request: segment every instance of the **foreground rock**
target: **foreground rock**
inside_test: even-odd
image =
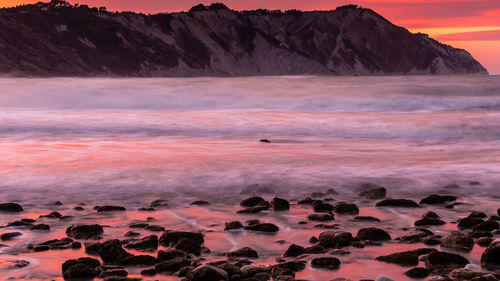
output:
[[[0,212],[20,212],[24,211],[23,207],[20,205],[16,203],[1,203],[0,206]]]
[[[438,205],[446,204],[447,202],[456,201],[457,199],[457,197],[453,196],[442,196],[437,194],[433,194],[423,198],[420,202],[420,204]]]
[[[384,262],[391,263],[403,266],[414,266],[418,265],[419,261],[419,257],[423,255],[428,254],[437,250],[430,248],[420,248],[422,249],[412,250],[413,251],[400,252],[382,256],[377,257],[376,259]]]
[[[441,269],[451,269],[462,268],[470,262],[465,258],[457,254],[450,253],[446,252],[434,251],[429,254],[425,260],[425,264],[426,268],[430,270]]]
[[[163,246],[167,247],[171,244],[177,244],[177,243],[180,239],[185,238],[190,240],[200,245],[204,243],[204,239],[202,234],[197,232],[193,232],[173,231],[166,231],[159,239],[159,243]]]
[[[186,281],[218,281],[229,280],[229,277],[227,272],[222,269],[219,268],[211,265],[204,265],[196,268],[189,272],[186,276]]]
[[[339,259],[332,257],[321,257],[317,258],[314,258],[311,262],[311,266],[315,268],[318,268],[331,270],[335,270],[339,268],[341,263]]]
[[[97,277],[98,273],[96,269],[101,264],[98,260],[90,258],[85,257],[77,259],[68,260],[62,264],[62,270],[64,279],[85,279]]]
[[[94,209],[98,212],[113,212],[122,211],[126,211],[126,208],[121,206],[96,206]]]
[[[448,234],[441,239],[440,241],[441,247],[444,247],[453,249],[461,251],[471,251],[474,245],[474,240],[468,235],[462,232],[453,232],[449,234]]]
[[[240,257],[257,258],[259,257],[257,251],[249,247],[245,247],[235,251],[229,252],[226,255],[229,257]]]
[[[279,227],[271,223],[261,223],[253,225],[245,226],[244,229],[253,231],[266,232],[270,233],[274,233],[279,231]]]
[[[376,241],[382,241],[391,240],[391,236],[385,231],[381,229],[373,227],[369,228],[364,228],[359,230],[356,236],[357,239],[363,241],[363,240]]]
[[[490,270],[500,270],[500,240],[496,240],[490,244],[483,253],[481,257],[481,265],[485,268],[486,268]]]
[[[290,204],[287,200],[280,198],[276,197],[271,201],[270,206],[274,211],[285,211],[290,209]]]

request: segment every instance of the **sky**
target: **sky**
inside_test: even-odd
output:
[[[467,50],[493,74],[500,74],[500,0],[357,0],[256,0],[252,1],[246,0],[215,0],[211,1],[189,0],[80,0],[68,2],[86,4],[90,6],[104,6],[111,11],[131,11],[147,13],[184,11],[199,3],[208,4],[212,2],[223,2],[229,7],[236,10],[244,10],[261,8],[272,9],[329,10],[341,5],[350,4],[355,4],[374,10],[395,24],[405,27],[413,32],[423,32],[444,43]],[[26,0],[0,0],[0,7],[4,7],[37,2]]]

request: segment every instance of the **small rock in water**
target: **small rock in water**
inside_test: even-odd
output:
[[[146,276],[154,276],[158,273],[157,272],[154,268],[150,269],[145,269],[140,272],[141,275]]]
[[[8,241],[13,239],[22,235],[22,233],[20,232],[7,232],[9,233],[4,233],[0,235],[0,240],[4,241]]]
[[[394,280],[386,276],[382,275],[380,275],[380,277],[379,275],[375,281],[394,281]]]
[[[261,224],[252,225],[244,227],[244,229],[248,230],[255,231],[265,232],[274,233],[279,231],[279,227],[271,223],[259,223]]]
[[[229,230],[240,229],[244,227],[242,223],[238,221],[234,221],[230,222],[227,222],[226,221],[224,230]]]
[[[319,201],[316,201],[312,203],[312,205],[315,213],[316,212],[320,212],[329,213],[333,211],[334,210],[334,206],[330,204]]]
[[[6,270],[22,268],[27,266],[31,263],[30,262],[23,260],[4,259],[0,259],[0,270],[8,269]]]
[[[227,272],[222,269],[219,268],[211,265],[204,265],[196,268],[189,272],[186,276],[186,281],[222,281],[229,280],[229,277]]]
[[[286,200],[281,198],[275,197],[271,202],[270,204],[271,208],[275,211],[285,211],[290,209],[290,203]]]
[[[240,257],[257,258],[259,257],[257,251],[249,247],[245,247],[235,251],[229,252],[226,255],[229,257]]]
[[[240,205],[246,207],[253,207],[261,203],[266,202],[262,197],[258,196],[254,196],[254,197],[247,198],[240,202]]]
[[[382,222],[381,221],[381,220],[377,218],[370,216],[358,216],[354,217],[354,220],[363,221]]]
[[[444,203],[455,201],[457,200],[457,197],[453,196],[442,196],[437,194],[433,194],[423,198],[420,202],[420,204],[437,205],[446,204]]]
[[[55,219],[63,217],[61,216],[63,215],[56,211],[55,211],[53,212],[52,212],[46,215],[41,215],[40,218],[44,218]]]
[[[457,254],[450,253],[446,252],[434,251],[429,254],[425,260],[425,264],[426,268],[430,270],[439,269],[451,269],[462,268],[470,262],[465,258]]]
[[[499,270],[500,268],[500,242],[499,240],[495,240],[489,245],[483,253],[481,257],[481,266],[490,270]]]
[[[386,197],[387,190],[383,187],[375,184],[369,183],[364,184],[360,185],[359,189],[363,190],[365,191],[360,192],[358,196],[363,197],[369,199],[382,199]]]
[[[356,237],[359,240],[364,241],[362,240],[376,241],[380,241],[391,240],[391,238],[389,234],[384,230],[378,228],[372,227],[370,228],[364,228],[359,230]]]
[[[355,215],[359,214],[359,210],[357,206],[355,204],[351,204],[343,202],[339,202],[334,208],[334,212],[338,214],[346,214]]]
[[[210,205],[210,203],[206,201],[202,200],[198,200],[193,202],[189,205],[198,205],[196,206]]]
[[[403,207],[414,208],[418,208],[421,206],[415,202],[415,201],[407,199],[386,199],[376,203],[376,206],[379,207]]]
[[[487,220],[472,227],[472,230],[475,231],[492,231],[497,230],[500,228],[500,224],[496,221],[492,220]]]
[[[30,227],[30,230],[39,230],[48,231],[50,230],[50,226],[46,224],[35,224]]]
[[[155,208],[162,207],[166,207],[168,206],[167,201],[162,199],[160,199],[153,201],[150,205],[150,207]]]
[[[297,245],[293,244],[292,243],[283,255],[283,257],[296,257],[301,255],[307,253],[306,249],[304,247]]]
[[[417,268],[413,268],[405,272],[405,275],[411,278],[417,279],[421,279],[425,278],[430,275],[431,272],[428,269],[420,267],[415,267]]]
[[[334,270],[339,268],[341,263],[339,259],[332,257],[321,257],[317,258],[314,258],[311,262],[311,266],[317,268],[327,269],[330,270]]]
[[[174,231],[166,231],[159,239],[159,243],[163,246],[164,246],[168,247],[171,243],[175,245],[180,239],[185,238],[189,239],[196,243],[200,245],[204,243],[204,239],[202,234],[198,232],[194,232]]]
[[[448,234],[441,239],[440,242],[441,247],[444,247],[462,251],[471,251],[474,245],[474,240],[467,234],[460,232],[453,232],[449,234]]]
[[[97,206],[93,208],[98,212],[111,212],[122,211],[126,211],[126,208],[121,206]]]
[[[134,241],[125,245],[125,248],[130,249],[134,249],[142,251],[149,251],[156,250],[158,247],[158,236],[154,235],[150,235],[143,238],[137,241]]]
[[[77,239],[86,239],[99,237],[103,232],[103,228],[99,225],[96,224],[92,225],[73,225],[67,228],[66,230],[66,234],[70,237]]]
[[[88,279],[92,279],[97,276],[97,271],[94,269],[82,263],[79,263],[72,266],[65,271],[64,271],[63,275],[64,279],[82,280]]]
[[[190,254],[197,256],[201,255],[202,248],[201,245],[187,238],[182,238],[176,243],[175,248],[176,250],[183,251]]]
[[[22,206],[16,203],[1,203],[0,206],[0,212],[20,212],[24,211],[24,210]]]
[[[483,237],[478,239],[477,238],[476,242],[479,246],[486,247],[490,245],[494,240],[493,238],[487,237]]]
[[[459,229],[471,229],[471,228],[484,222],[484,220],[480,218],[468,217],[467,218],[459,219],[458,221],[458,225],[457,225]]]
[[[412,251],[409,251],[405,252],[395,253],[383,256],[380,256],[376,258],[377,260],[389,263],[391,263],[403,266],[414,266],[418,265],[419,261],[419,259],[418,261],[419,256],[416,252]]]
[[[271,143],[271,141],[267,139],[262,139],[260,140],[259,141],[259,142],[266,143]]]
[[[425,217],[421,219],[416,221],[415,221],[414,225],[417,226],[434,226],[443,225],[447,223],[438,218],[429,217]]]

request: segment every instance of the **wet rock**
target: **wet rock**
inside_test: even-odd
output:
[[[487,215],[483,212],[474,211],[470,213],[468,217],[471,218],[487,218]]]
[[[335,218],[333,214],[310,214],[308,217],[309,220],[314,221],[330,221],[335,220]]]
[[[468,235],[464,233],[460,232],[453,232],[449,234],[448,234],[441,239],[440,243],[441,247],[444,247],[453,249],[461,251],[471,251],[474,245],[474,240]]]
[[[77,239],[87,239],[99,237],[103,232],[103,228],[99,225],[96,224],[92,225],[73,225],[67,228],[66,230],[66,234],[70,237]]]
[[[1,203],[0,206],[0,212],[10,212],[14,213],[16,212],[20,212],[24,211],[23,207],[20,205],[16,203]]]
[[[121,206],[96,206],[94,209],[98,212],[111,212],[122,211],[126,211],[126,208]]]
[[[296,257],[301,255],[307,253],[306,249],[303,247],[295,244],[291,244],[288,249],[287,249],[283,255],[283,257]]]
[[[56,211],[55,211],[53,212],[52,212],[46,215],[41,215],[40,218],[46,218],[53,219],[57,219],[62,217],[62,214]]]
[[[297,202],[297,204],[302,205],[310,205],[314,202],[316,201],[310,197],[308,197],[304,199]]]
[[[119,264],[126,266],[148,266],[157,264],[158,260],[154,257],[147,255],[131,255],[119,260]]]
[[[429,254],[425,260],[425,264],[426,268],[430,270],[439,269],[451,269],[462,268],[470,262],[465,258],[457,254],[450,253],[446,252],[434,251]]]
[[[145,269],[140,272],[141,275],[146,276],[154,276],[158,273],[157,272],[154,268],[152,269]]]
[[[13,239],[22,235],[22,233],[20,232],[7,232],[9,233],[4,233],[0,235],[0,240],[4,241],[8,241]]]
[[[370,216],[357,216],[353,218],[355,219],[353,220],[363,221],[380,222],[381,222],[381,220],[377,218]]]
[[[264,143],[271,143],[271,141],[267,139],[260,139],[259,142]]]
[[[161,232],[165,231],[165,228],[161,226],[155,225],[149,225],[144,229],[152,232]]]
[[[414,266],[418,265],[419,261],[419,253],[416,251],[406,251],[408,252],[403,252],[395,253],[383,256],[380,256],[376,258],[379,261],[396,264],[402,266]]]
[[[240,268],[239,267],[228,262],[224,262],[215,266],[227,272],[230,277],[230,279],[235,279],[231,277],[237,275],[239,276],[242,276],[243,274]]]
[[[73,210],[78,211],[84,211],[85,209],[84,208],[80,206],[77,206],[73,208]]]
[[[485,247],[489,246],[494,240],[493,238],[487,237],[483,237],[478,239],[477,239],[476,243],[480,246]]]
[[[196,268],[189,272],[186,276],[186,281],[214,281],[229,280],[229,277],[227,272],[217,267],[210,265],[204,265]]]
[[[421,206],[415,202],[415,201],[407,199],[386,199],[376,203],[376,206],[379,207],[403,207],[414,208],[418,208]]]
[[[453,270],[451,273],[451,276],[453,280],[472,280],[473,278],[480,277],[490,274],[491,274],[491,272],[483,270],[478,266],[476,265],[470,264],[465,267],[465,268]]]
[[[157,259],[161,262],[177,258],[186,258],[187,254],[183,251],[173,250],[159,250],[157,254]]]
[[[329,213],[333,211],[334,210],[334,206],[330,204],[319,201],[316,201],[312,203],[312,205],[314,212],[321,213]]]
[[[81,258],[68,260],[63,263],[62,266],[62,271],[63,273],[66,271],[71,267],[78,264],[83,264],[89,267],[94,270],[96,268],[100,266],[101,264],[98,260],[91,258],[87,257],[83,257]]]
[[[137,241],[134,241],[125,245],[125,248],[130,249],[134,249],[143,251],[147,251],[156,250],[158,247],[158,237],[155,235],[151,235],[143,238]]]
[[[155,269],[158,273],[171,274],[175,273],[183,267],[191,265],[190,264],[190,262],[184,258],[178,257],[179,258],[170,259],[166,261],[160,263],[155,266]]]
[[[237,211],[238,214],[253,213],[258,213],[263,211],[267,211],[269,209],[270,205],[268,202],[264,201],[252,207],[249,207],[245,209]]]
[[[417,226],[434,226],[443,225],[447,223],[438,218],[426,217],[422,218],[422,219],[415,221],[414,225]]]
[[[287,200],[280,198],[277,197],[273,198],[270,204],[271,208],[275,211],[285,211],[290,209],[290,204]]]
[[[79,246],[77,245],[79,244],[72,244],[75,243],[72,239],[68,238],[63,238],[61,239],[55,239],[46,241],[33,246],[34,247],[30,247],[35,251],[45,250],[45,245],[48,249],[59,250],[68,249]],[[78,245],[81,247],[81,244]]]
[[[191,271],[196,267],[192,266],[186,266],[184,267],[183,267],[178,271],[175,273],[174,272],[174,276],[180,277],[184,277]]]
[[[204,243],[204,239],[202,234],[198,232],[193,232],[173,231],[166,231],[159,239],[159,241],[160,245],[165,246],[169,246],[172,242],[175,246],[180,239],[185,238],[189,239],[196,243],[200,245]]]
[[[386,197],[387,190],[383,187],[375,184],[367,183],[362,185],[358,188],[365,191],[360,192],[358,196],[373,200],[376,199],[382,199]]]
[[[429,276],[431,272],[428,269],[420,267],[416,267],[409,270],[404,273],[407,276],[411,278],[418,279],[423,279]]]
[[[201,255],[202,247],[197,243],[189,239],[185,238],[182,238],[176,243],[175,248],[176,250],[183,251],[187,253],[193,254],[197,256]]]
[[[46,224],[35,224],[37,225],[32,225],[30,228],[30,230],[37,230],[48,231],[50,230],[50,226]]]
[[[202,200],[196,200],[198,201],[194,201],[189,205],[193,205],[202,206],[210,205],[210,203],[206,201]]]
[[[339,259],[332,257],[321,257],[317,258],[314,258],[311,262],[311,266],[315,268],[318,268],[331,270],[335,270],[339,268],[341,263]]]
[[[140,233],[133,231],[129,231],[123,235],[125,236],[123,237],[137,237],[141,235]]]
[[[349,246],[354,239],[351,233],[347,232],[327,231],[323,232],[318,236],[319,244],[320,245],[326,248],[340,248],[344,247]]]
[[[480,218],[468,217],[466,218],[460,219],[459,218],[457,227],[460,229],[470,229],[477,225],[478,225],[484,222],[484,220]]]
[[[253,258],[257,258],[259,257],[257,251],[249,247],[245,247],[235,251],[229,252],[226,254],[228,257],[242,257]]]
[[[102,271],[99,275],[99,278],[104,278],[112,276],[121,277],[126,277],[128,276],[128,272],[122,268],[117,268],[115,269],[111,269]]]
[[[120,264],[124,260],[129,257],[134,256],[123,249],[120,241],[116,239],[113,239],[99,244],[97,252],[100,257],[104,263],[109,264]]]
[[[156,200],[150,203],[150,207],[154,208],[167,207],[168,205],[167,201],[162,199],[157,199],[159,200]]]
[[[254,197],[247,198],[240,202],[240,205],[246,207],[253,207],[261,203],[266,202],[263,198],[258,196],[254,196]]]
[[[343,202],[340,202],[335,206],[334,211],[335,213],[340,214],[346,214],[355,215],[359,214],[359,210],[357,206],[355,204],[351,204]]]
[[[8,227],[25,228],[30,227],[33,225],[33,222],[29,221],[27,221],[24,219],[21,220],[10,222],[7,224],[7,228]]]
[[[30,263],[30,262],[23,260],[4,259],[0,259],[0,270],[6,270],[17,269],[25,267],[29,265]]]
[[[380,241],[391,240],[391,238],[389,234],[385,231],[381,229],[373,227],[369,228],[363,228],[358,231],[356,238],[361,241],[365,240],[374,241]]]
[[[79,280],[86,279],[91,279],[97,276],[97,271],[94,269],[82,263],[78,263],[68,268],[63,274],[64,279],[75,279]]]
[[[457,197],[453,196],[442,196],[437,194],[433,194],[423,198],[420,202],[420,204],[437,205],[446,204],[444,203],[455,201],[457,200]]]
[[[270,233],[274,233],[279,231],[279,227],[271,223],[259,223],[259,224],[247,226],[244,227],[244,229],[253,231],[266,232]]]
[[[139,210],[137,211],[144,212],[152,212],[156,210],[155,208],[149,207],[142,207],[137,209]]]
[[[150,225],[147,223],[131,223],[133,224],[129,225],[130,228],[139,229],[144,229]]]
[[[497,230],[500,228],[500,224],[496,221],[492,220],[487,220],[472,227],[472,230],[475,231],[492,231]]]
[[[273,280],[295,280],[293,277],[295,276],[295,272],[303,270],[306,266],[306,262],[304,261],[292,261],[288,262],[283,262],[275,265],[271,267],[271,274],[270,274],[273,278]],[[282,279],[282,276],[288,276],[292,277],[292,279]]]
[[[242,223],[238,221],[233,221],[231,222],[227,222],[226,221],[224,230],[229,231],[229,230],[240,229],[244,227]]]
[[[500,240],[496,240],[490,244],[483,253],[481,257],[481,265],[485,268],[486,268],[490,270],[500,270]]]

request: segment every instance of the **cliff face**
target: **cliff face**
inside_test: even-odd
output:
[[[60,0],[51,3],[30,5],[0,10],[0,73],[18,75],[53,76],[216,76],[313,74],[328,75],[447,74],[487,74],[486,70],[466,51],[442,44],[422,34],[413,34],[401,27],[395,26],[373,11],[353,6],[340,7],[333,11],[300,12],[296,11],[285,12],[260,10],[239,12],[230,10],[221,5],[198,6],[185,13],[147,15],[123,12],[113,13],[85,6],[72,6]]]

